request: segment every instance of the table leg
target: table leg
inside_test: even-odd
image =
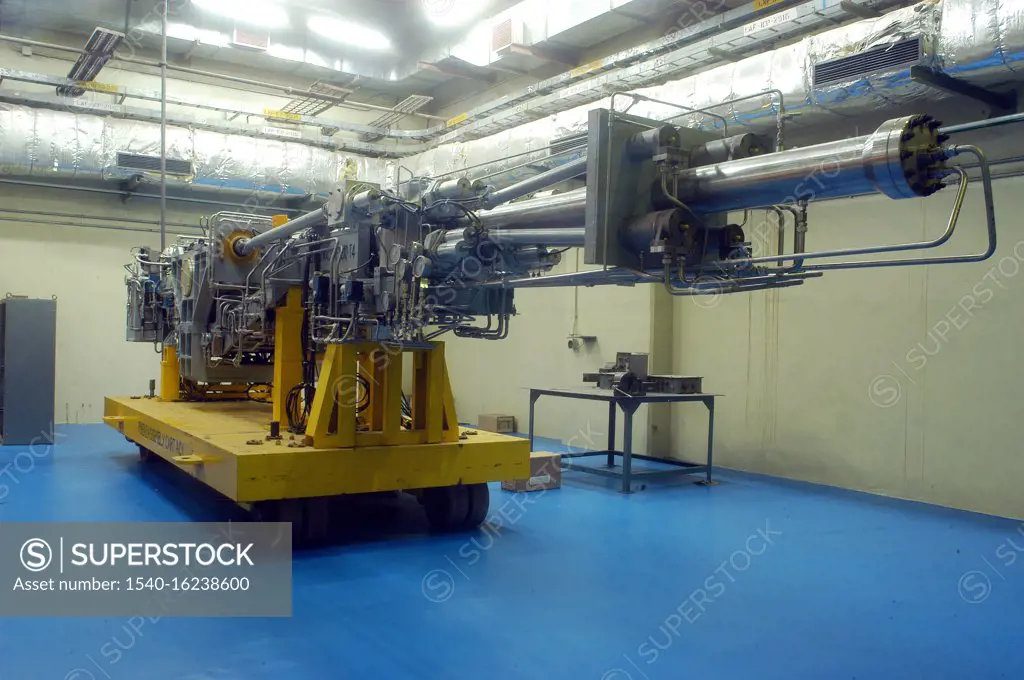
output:
[[[707,452],[707,466],[706,481],[710,484],[712,480],[713,452],[714,433],[715,399],[713,397],[705,400],[705,404],[709,412],[709,416]]]
[[[531,453],[534,448],[535,426],[535,404],[540,395],[531,390],[530,396],[529,415],[529,439]]]
[[[609,400],[608,427],[608,444],[607,449],[609,452],[607,458],[607,467],[612,468],[615,464],[615,453],[614,455],[616,440],[616,415],[617,406],[614,400]]]
[[[631,479],[632,477],[632,442],[633,416],[638,408],[638,404],[634,404],[631,400],[622,404],[624,416],[624,441],[622,471],[622,492],[627,494],[632,493]]]

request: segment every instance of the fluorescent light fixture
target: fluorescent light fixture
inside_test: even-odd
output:
[[[193,5],[205,11],[235,20],[236,22],[264,28],[287,27],[289,23],[288,13],[278,4],[265,0],[192,0]]]
[[[442,27],[451,27],[462,26],[477,18],[490,4],[489,0],[420,0],[426,17],[432,24]]]
[[[375,29],[335,17],[321,16],[311,16],[308,20],[307,25],[310,31],[333,41],[369,50],[383,51],[390,50],[392,46],[391,40],[383,33]]]

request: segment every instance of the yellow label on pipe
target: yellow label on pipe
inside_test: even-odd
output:
[[[77,81],[77,85],[80,89],[108,93],[119,93],[119,87],[115,85],[102,83],[93,81]]]
[[[785,0],[754,0],[754,7],[755,11],[761,10],[781,3]]]
[[[604,67],[605,63],[604,59],[601,59],[585,64],[571,70],[569,75],[572,77],[577,77],[600,69]]]
[[[468,118],[468,113],[462,113],[446,121],[446,127],[452,127],[466,121]]]
[[[267,108],[264,108],[264,116],[268,118],[272,118],[296,121],[301,121],[301,115]]]

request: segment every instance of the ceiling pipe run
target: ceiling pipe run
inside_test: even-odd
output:
[[[323,94],[314,94],[306,90],[269,82],[184,67],[168,63],[166,68],[173,71],[255,87],[277,91],[290,96],[312,97],[330,102],[336,106],[358,110],[371,110],[392,113],[401,113],[408,116],[422,118],[428,120],[445,121],[444,117],[418,112],[408,113],[400,111],[394,107],[383,106],[369,103],[352,101],[347,99]],[[63,45],[0,34],[0,40],[16,44],[77,54],[84,54],[83,49]],[[161,62],[123,56],[114,54],[112,60],[160,69]]]

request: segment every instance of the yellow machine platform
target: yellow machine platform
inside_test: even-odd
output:
[[[282,440],[267,439],[272,406],[251,401],[168,402],[157,399],[112,397],[105,400],[105,422],[139,445],[142,451],[155,453],[236,502],[247,504],[267,501],[467,485],[529,477],[529,442],[523,439],[463,428],[457,441],[403,446],[365,446],[347,449],[314,448],[284,432]]]

